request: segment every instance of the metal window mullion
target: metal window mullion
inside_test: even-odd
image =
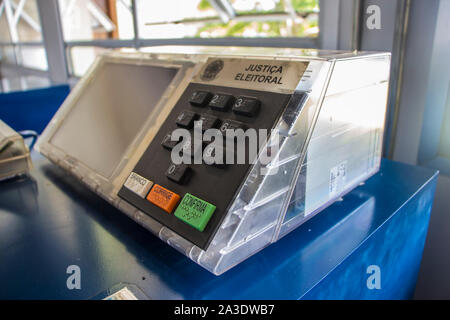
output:
[[[137,13],[137,1],[135,0],[131,0],[131,11],[133,24],[134,38],[134,47],[138,49],[140,46],[140,42],[139,27]]]
[[[360,43],[360,30],[361,26],[360,24],[362,7],[359,0],[341,0],[339,8],[339,22],[338,41],[338,45],[337,49],[342,50],[355,50],[359,49]]]
[[[397,2],[397,16],[395,28],[391,62],[391,74],[390,87],[388,101],[388,117],[384,134],[384,142],[385,140],[383,155],[389,159],[393,159],[396,143],[398,119],[399,118],[401,97],[403,81],[403,71],[404,71],[408,30],[411,11],[411,0],[406,0]]]
[[[63,34],[62,23],[60,15],[59,5],[57,0],[37,0],[39,16],[40,18],[44,45],[46,52],[50,77],[51,80],[56,83],[67,83],[69,78],[67,60],[65,52],[65,46]]]
[[[320,9],[319,16],[319,29],[320,49],[330,49],[330,50],[338,48],[339,34],[339,14],[340,0],[331,1],[323,0],[319,0],[319,5]]]
[[[318,38],[297,38],[299,37],[283,38],[279,37],[275,38],[267,38],[263,39],[259,38],[235,38],[230,37],[226,38],[189,38],[157,39],[139,39],[139,47],[165,45],[194,45],[217,46],[256,46],[260,47],[264,46],[273,47],[312,48],[318,48]],[[121,40],[111,39],[107,40],[71,41],[65,44],[69,48],[79,46],[84,46],[109,48],[132,47],[134,46],[134,40]]]
[[[145,39],[140,41],[142,46],[174,45],[193,45],[216,46],[244,46],[267,47],[281,47],[304,48],[318,48],[318,38],[299,38],[295,37],[289,38],[283,38],[279,37],[275,38],[267,38],[263,39],[259,38],[230,38],[193,38],[171,39]]]
[[[332,1],[326,0],[319,0],[320,9],[319,16],[319,22],[320,32],[319,30],[320,46],[321,49],[336,50],[355,50],[359,48],[360,34],[361,5],[359,0],[336,0]]]
[[[103,40],[90,40],[82,41],[84,40],[78,41],[69,41],[65,42],[65,44],[66,48],[79,47],[84,47],[88,46],[92,47],[113,48],[130,47],[134,47],[135,45],[135,41],[133,40],[108,39],[107,39]]]

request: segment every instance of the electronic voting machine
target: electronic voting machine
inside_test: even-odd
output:
[[[80,80],[39,139],[36,149],[56,164],[68,171],[93,191],[168,244],[214,274],[221,274],[293,230],[377,172],[380,165],[390,69],[390,53],[328,51],[267,48],[173,47],[156,47],[137,52],[110,52],[98,58],[85,77]]]

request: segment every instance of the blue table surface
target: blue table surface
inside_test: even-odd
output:
[[[288,235],[219,277],[211,274],[154,236],[90,191],[75,179],[37,154],[33,153],[34,168],[29,177],[0,182],[0,299],[90,299],[103,294],[111,288],[129,284],[135,285],[148,297],[154,299],[294,299],[302,296],[339,265],[426,184],[436,178],[437,173],[431,170],[383,160],[380,172],[345,196],[343,200],[335,203]],[[78,265],[81,270],[81,290],[68,290],[66,284],[68,276],[66,270],[69,265]]]

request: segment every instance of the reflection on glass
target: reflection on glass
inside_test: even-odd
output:
[[[199,37],[204,38],[231,37],[317,37],[319,31],[318,26],[319,0],[238,0],[220,1],[226,6],[218,7],[207,0],[166,0],[158,2],[143,0],[136,0],[137,21],[140,38],[150,39]],[[129,39],[134,37],[134,33],[131,0],[59,0],[65,40]],[[69,53],[72,75],[83,76],[98,54],[106,50],[94,47],[73,47]]]
[[[171,38],[200,37],[204,38],[213,37],[317,37],[319,31],[318,26],[318,17],[319,7],[318,0],[231,0],[222,7],[213,6],[208,0],[166,0],[155,6],[152,2],[144,0],[137,0],[138,24],[141,38]]]
[[[44,47],[40,47],[34,46],[32,47],[22,46],[18,48],[18,54],[20,57],[21,65],[32,68],[43,70],[48,70],[48,66],[47,61],[46,52]]]
[[[41,25],[40,23],[36,0],[17,1],[11,0],[6,1],[1,1],[0,10],[0,41],[5,42],[11,42],[15,43],[20,42],[38,42],[42,41]],[[12,13],[9,16],[8,13]]]
[[[26,67],[42,70],[48,70],[47,58],[45,48],[42,46],[11,45],[6,45],[4,46],[0,46],[0,61],[4,62],[10,65],[20,65]]]
[[[97,56],[107,51],[108,49],[101,48],[97,47],[74,47],[70,49],[69,56],[71,64],[71,73],[77,76],[81,76],[85,74],[85,73],[94,61]]]
[[[114,39],[132,39],[134,36],[132,14],[131,0],[59,0],[60,13],[63,26],[64,37],[66,41],[81,40]]]
[[[1,46],[0,49],[0,61],[11,65],[17,64],[16,56],[14,47],[12,46]]]
[[[23,91],[48,87],[51,85],[51,81],[47,78],[40,77],[34,76],[18,76],[16,77],[4,77],[0,79],[0,93],[7,93],[12,92]]]
[[[11,40],[8,22],[7,21],[6,16],[7,15],[4,14],[0,15],[0,41],[3,42],[11,42]]]

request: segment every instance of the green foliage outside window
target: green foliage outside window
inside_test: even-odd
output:
[[[241,37],[245,36],[268,37],[315,37],[318,33],[318,0],[274,0],[274,5],[273,10],[263,11],[256,6],[252,10],[237,11],[237,15],[242,17],[245,16],[249,21],[237,21],[232,19],[227,23],[206,23],[198,29],[196,37]],[[198,10],[210,10],[212,7],[208,0],[201,0],[198,6]],[[281,18],[279,21],[273,21],[273,15],[278,15],[281,17],[286,14],[286,19]],[[296,18],[293,20],[292,13],[288,14],[292,8],[296,13]],[[252,21],[252,15],[255,15],[255,21]],[[264,16],[267,16],[267,21],[264,21]],[[231,0],[231,5],[236,1]],[[259,4],[256,0],[254,4]]]

